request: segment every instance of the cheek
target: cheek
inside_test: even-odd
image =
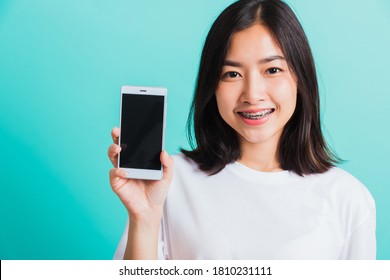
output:
[[[220,83],[217,88],[216,91],[215,95],[218,109],[221,115],[223,116],[223,112],[228,105],[229,100],[228,100],[227,96],[229,96],[229,89],[224,83]]]
[[[228,106],[228,101],[224,96],[223,94],[217,92],[216,95],[216,97],[217,107],[220,114],[223,118],[226,113],[226,109]]]
[[[273,99],[277,104],[279,106],[287,113],[291,113],[292,114],[295,110],[297,99],[297,88],[295,82],[289,82],[280,83],[280,84],[276,86],[275,87]]]

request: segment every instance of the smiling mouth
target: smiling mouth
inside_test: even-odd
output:
[[[265,110],[254,113],[244,112],[238,112],[238,114],[247,119],[254,120],[258,120],[267,116],[271,114],[276,110],[274,109],[267,109],[269,110]]]

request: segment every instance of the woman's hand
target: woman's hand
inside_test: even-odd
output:
[[[118,168],[118,155],[121,150],[120,146],[118,145],[119,133],[119,128],[114,128],[111,133],[114,144],[111,145],[108,150],[108,155],[115,168],[110,170],[110,184],[113,190],[120,199],[126,208],[132,220],[154,219],[152,218],[161,219],[162,211],[163,207],[173,175],[173,159],[164,151],[161,153],[160,158],[163,168],[163,178],[160,180],[150,180],[132,179],[126,178],[126,172]]]

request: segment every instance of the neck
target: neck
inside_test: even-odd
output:
[[[237,161],[252,169],[264,172],[275,172],[284,170],[280,166],[278,159],[277,150],[277,143],[271,141],[263,143],[241,143],[241,158]]]

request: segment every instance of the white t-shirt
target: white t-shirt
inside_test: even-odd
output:
[[[258,172],[237,162],[228,165],[218,174],[211,176],[199,170],[194,162],[183,155],[175,155],[174,159],[175,163],[175,173],[165,204],[159,239],[159,258],[164,259],[323,259],[376,259],[376,241],[375,232],[376,224],[374,200],[365,186],[350,174],[338,168],[334,168],[323,174],[310,175],[302,177],[288,171],[274,172]],[[122,238],[115,253],[114,259],[123,259],[127,239],[128,223]]]

